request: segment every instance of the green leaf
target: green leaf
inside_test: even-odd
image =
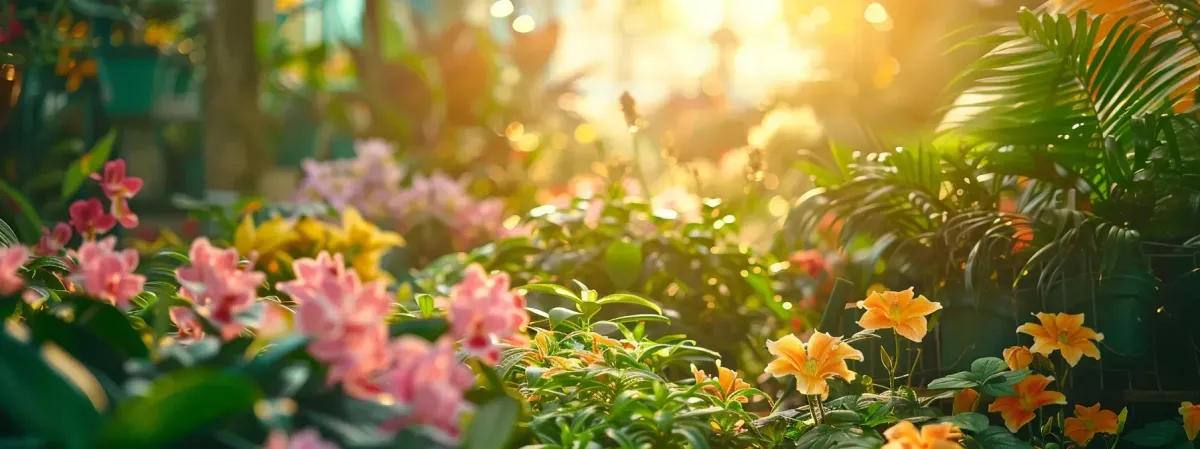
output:
[[[970,371],[981,379],[987,379],[1008,369],[1006,362],[1000,358],[992,357],[984,357],[976,360],[972,362]]]
[[[408,335],[415,335],[430,341],[434,341],[449,329],[449,324],[445,319],[437,318],[409,320],[389,325],[389,335],[393,336]]]
[[[989,422],[988,417],[979,413],[969,412],[941,418],[938,422],[945,423],[950,423],[964,430],[972,432],[980,432],[988,428]]]
[[[862,417],[857,412],[849,410],[834,410],[826,412],[825,416],[824,423],[829,425],[848,424],[857,424],[862,422]]]
[[[116,137],[116,131],[112,130],[100,139],[93,148],[69,165],[61,189],[61,199],[70,200],[81,187],[88,176],[100,170],[109,159]]]
[[[22,193],[6,182],[0,179],[0,192],[16,203],[22,214],[30,226],[30,232],[39,232],[42,226],[42,222],[39,214],[36,209],[32,206]]]
[[[415,297],[419,309],[423,317],[431,317],[435,310],[435,299],[432,295],[426,294],[417,294]]]
[[[258,387],[245,375],[205,368],[195,368],[176,371],[156,379],[144,396],[131,399],[121,404],[106,424],[98,448],[133,449],[167,447],[180,438],[201,430],[217,419],[252,410],[260,395]]]
[[[602,305],[616,303],[622,303],[640,305],[651,309],[661,315],[662,311],[659,306],[646,299],[636,295],[619,293],[617,294],[608,295],[598,300],[597,303]]]
[[[520,287],[526,290],[536,292],[546,293],[566,298],[578,303],[583,301],[576,293],[562,286],[554,284],[531,284]]]
[[[89,17],[104,18],[123,21],[129,18],[125,9],[96,0],[69,0],[73,9]]]
[[[705,433],[694,427],[683,427],[672,429],[672,433],[679,434],[683,436],[688,441],[690,449],[708,449],[709,445]]]
[[[992,426],[976,434],[974,439],[980,443],[984,449],[1030,449],[1034,448],[1028,443],[1022,441],[1004,427]]]
[[[580,312],[560,307],[555,307],[549,311],[550,323],[552,329],[559,324],[574,317],[582,315]]]
[[[149,350],[141,336],[133,327],[126,316],[112,305],[80,296],[66,300],[74,306],[75,318],[74,324],[90,331],[130,358],[149,358]]]
[[[1186,435],[1182,425],[1179,420],[1168,420],[1150,423],[1144,427],[1133,431],[1124,436],[1123,440],[1146,448],[1168,447],[1186,440]]]
[[[20,242],[13,230],[4,220],[0,219],[0,246],[8,247]]]
[[[997,397],[1004,396],[1011,396],[1016,394],[1011,387],[1026,377],[1032,371],[1028,370],[1018,370],[1016,371],[1006,371],[991,377],[984,381],[982,387],[981,391],[989,395]]]
[[[641,276],[643,259],[641,247],[634,243],[624,240],[619,240],[611,243],[605,251],[604,260],[604,267],[608,276],[616,286],[623,289],[631,287]]]
[[[521,413],[521,402],[509,396],[505,395],[497,397],[478,407],[475,412],[470,426],[465,433],[466,441],[463,447],[467,449],[486,449],[504,447],[516,428],[516,424]]]
[[[0,331],[0,390],[0,409],[11,411],[7,416],[26,435],[38,437],[55,445],[70,449],[81,449],[91,447],[93,439],[99,428],[100,416],[95,407],[80,390],[69,382],[72,376],[91,376],[86,369],[60,351],[52,351],[53,359],[44,358],[48,355],[44,350],[40,355],[37,349],[12,337],[7,333]]]
[[[636,314],[632,315],[628,315],[614,318],[607,320],[615,323],[642,322],[655,322],[670,323],[670,319],[667,317],[662,315],[648,314]]]
[[[976,374],[969,372],[959,372],[931,381],[927,388],[935,390],[975,388],[979,386],[982,379],[978,378]]]

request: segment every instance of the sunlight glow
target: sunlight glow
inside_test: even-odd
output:
[[[699,31],[706,32],[714,31],[719,28],[724,20],[724,9],[723,0],[675,0],[674,5],[674,9],[689,27]]]
[[[513,20],[512,26],[513,30],[519,33],[527,33],[533,31],[536,25],[534,19],[528,15],[522,15]]]
[[[888,21],[889,16],[884,6],[877,2],[873,2],[865,9],[864,16],[865,20],[874,24],[882,24]]]
[[[514,12],[515,8],[513,4],[510,0],[498,0],[490,6],[490,13],[493,17],[500,18],[506,17],[510,15]]]

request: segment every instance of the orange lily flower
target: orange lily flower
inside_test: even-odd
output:
[[[1014,388],[1016,395],[997,398],[988,408],[988,412],[1000,412],[1007,428],[1014,433],[1023,426],[1034,419],[1036,410],[1046,405],[1066,403],[1065,395],[1059,392],[1044,390],[1054,378],[1034,374],[1026,377],[1016,384]]]
[[[962,438],[962,433],[953,425],[948,423],[927,425],[918,430],[912,422],[902,420],[884,432],[884,436],[890,441],[881,449],[962,449],[956,441]]]
[[[1190,402],[1182,402],[1179,411],[1183,418],[1185,431],[1190,442],[1194,441],[1200,431],[1200,405],[1194,405]]]
[[[953,398],[952,412],[953,416],[962,413],[972,412],[975,410],[978,399],[980,395],[976,390],[970,388],[966,388],[956,392]]]
[[[1037,317],[1042,324],[1028,323],[1024,324],[1017,328],[1017,332],[1033,336],[1034,343],[1030,350],[1031,352],[1049,356],[1056,350],[1060,351],[1070,366],[1075,366],[1084,355],[1096,359],[1100,359],[1100,353],[1094,341],[1099,341],[1103,339],[1103,335],[1083,325],[1084,319],[1084,314],[1073,314],[1060,313],[1056,314],[1038,313]]]
[[[829,389],[826,379],[836,377],[852,382],[857,375],[847,367],[846,360],[863,361],[863,354],[838,338],[822,332],[814,332],[807,344],[803,343],[794,335],[790,334],[776,341],[767,341],[768,352],[778,358],[769,363],[764,371],[776,377],[791,375],[796,377],[798,392],[807,395],[821,395],[822,399],[828,397]]]
[[[1116,434],[1118,429],[1118,415],[1110,410],[1101,410],[1098,403],[1089,408],[1076,404],[1075,409],[1075,417],[1066,418],[1064,422],[1065,435],[1083,447],[1098,433]]]
[[[1003,352],[1003,357],[1010,369],[1014,371],[1027,368],[1033,362],[1033,354],[1027,347],[1021,346],[1015,346],[1007,348]]]
[[[881,293],[873,293],[864,300],[857,303],[858,308],[865,308],[866,311],[858,322],[863,329],[893,329],[897,334],[915,342],[920,342],[928,332],[926,316],[942,308],[940,303],[930,301],[922,295],[914,298],[913,288],[902,291],[888,291]]]
[[[706,391],[725,401],[739,391],[745,389],[750,388],[750,385],[738,377],[737,373],[720,365],[720,360],[716,360],[716,364],[718,374],[717,379],[720,387],[709,385],[702,387],[702,390]],[[698,370],[693,363],[691,369],[698,384],[712,380],[703,370]],[[736,399],[737,402],[744,403],[749,403],[749,398],[742,396]]]

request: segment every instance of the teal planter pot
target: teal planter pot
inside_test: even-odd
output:
[[[156,48],[145,46],[122,46],[120,47],[103,47],[97,51],[98,75],[101,85],[101,96],[105,112],[111,117],[116,118],[144,117],[150,115],[161,97],[179,95],[189,91],[193,73],[191,65],[184,60],[179,60],[161,55]]]

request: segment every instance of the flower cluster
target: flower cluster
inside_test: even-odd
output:
[[[341,383],[347,394],[363,398],[372,397],[380,392],[375,379],[387,366],[387,330],[384,319],[392,304],[382,281],[362,282],[353,270],[346,270],[343,255],[323,252],[315,259],[298,259],[293,264],[295,279],[277,284],[277,289],[291,296],[297,302],[295,321],[298,332],[314,337],[308,348],[314,358],[330,366],[328,383]]]
[[[138,253],[132,249],[115,251],[115,238],[109,237],[98,241],[86,241],[80,247],[76,255],[77,262],[71,276],[73,282],[81,285],[84,292],[94,297],[108,302],[122,309],[129,309],[132,299],[142,291],[146,278],[142,275],[134,273],[139,263]]]
[[[413,424],[423,424],[439,430],[455,440],[461,433],[461,413],[468,409],[463,393],[474,384],[474,376],[471,370],[457,361],[453,341],[444,336],[434,344],[415,336],[403,336],[393,342],[390,351],[392,362],[382,376],[380,383],[381,390],[397,402],[408,407],[411,412],[383,424],[385,430],[394,430]]]
[[[25,284],[24,279],[17,273],[24,264],[28,257],[28,249],[20,245],[16,245],[11,247],[0,247],[0,295],[10,295],[20,291]]]
[[[406,233],[422,225],[433,222],[449,228],[453,245],[456,249],[465,250],[493,240],[518,234],[522,231],[504,227],[505,204],[498,198],[476,199],[467,192],[465,181],[461,179],[454,179],[439,171],[427,176],[419,174],[414,176],[410,187],[403,189],[392,200],[390,204],[393,220],[398,231]]]
[[[473,264],[467,268],[462,281],[451,289],[449,298],[442,298],[451,325],[450,332],[454,337],[463,341],[464,348],[470,353],[479,357],[487,363],[494,364],[499,361],[501,348],[497,345],[502,340],[517,345],[528,345],[528,339],[523,333],[530,320],[523,295],[512,291],[508,275],[501,272],[490,277],[481,266]]]
[[[257,298],[257,287],[265,281],[265,275],[261,272],[239,269],[236,249],[217,249],[204,237],[194,240],[189,252],[191,264],[176,270],[176,277],[180,284],[180,296],[194,300],[199,312],[221,330],[221,337],[226,340],[238,335],[245,326],[237,321],[238,315],[247,311],[254,305]],[[189,315],[173,309],[171,316],[183,333],[185,329],[194,337],[195,332],[201,332],[194,326],[185,325]]]
[[[319,162],[310,159],[303,162],[304,177],[299,192],[301,199],[326,201],[338,211],[348,207],[355,207],[374,219],[388,216],[390,199],[400,193],[400,183],[406,172],[396,161],[393,148],[385,141],[371,140],[357,143],[355,147],[356,155],[354,159]]]
[[[141,178],[126,176],[126,165],[124,160],[116,159],[105,163],[101,174],[92,174],[91,178],[99,182],[103,193],[110,203],[110,210],[106,213],[100,200],[96,198],[75,201],[68,209],[70,222],[85,240],[93,240],[98,236],[109,231],[118,223],[125,228],[136,228],[139,223],[139,218],[129,207],[128,201],[141,190],[143,183]],[[68,233],[66,239],[56,225],[54,237],[55,241],[69,239]]]

